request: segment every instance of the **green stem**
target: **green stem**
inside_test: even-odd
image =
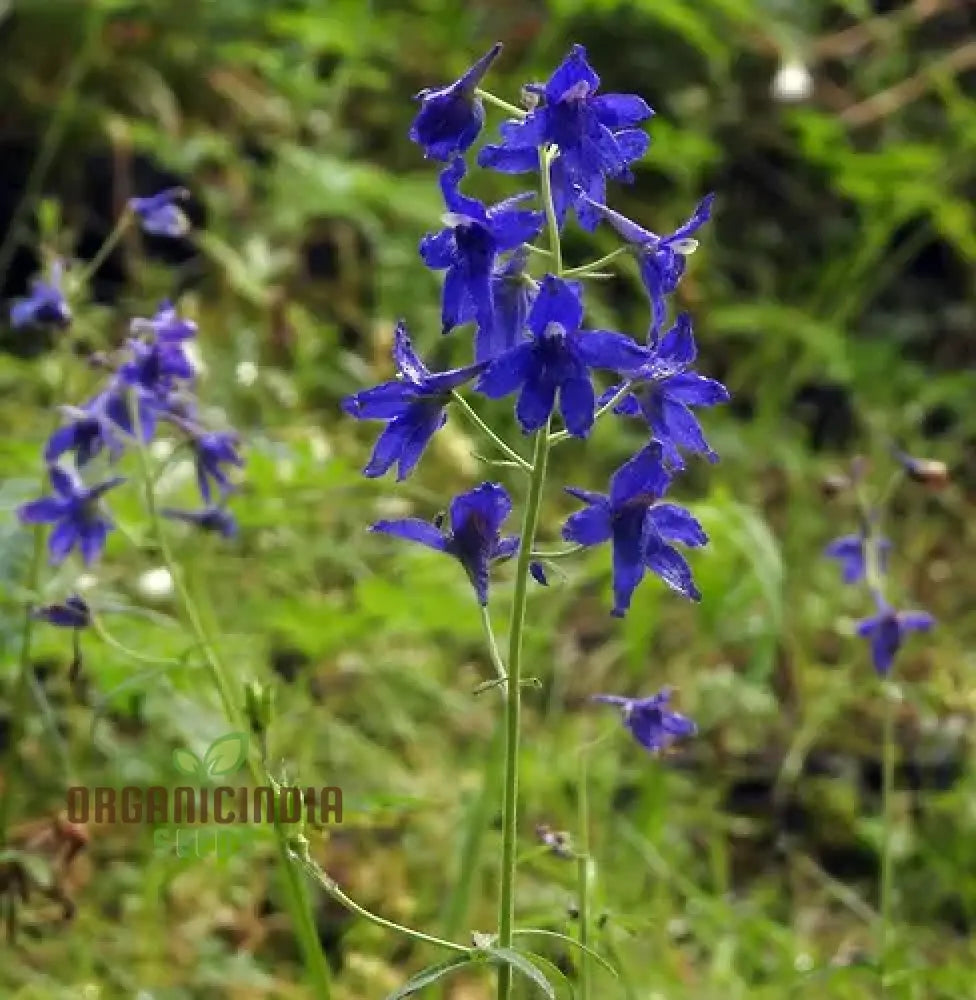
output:
[[[481,606],[481,616],[482,624],[489,650],[491,661],[497,677],[500,681],[506,682],[508,675],[500,653],[487,606]]]
[[[475,92],[478,97],[511,115],[518,118],[523,119],[527,116],[528,112],[480,88],[476,88]]]
[[[589,1000],[590,995],[589,936],[589,894],[590,883],[589,826],[587,756],[587,747],[581,749],[580,758],[578,801],[578,894],[580,958],[580,1000]]]
[[[132,218],[132,214],[126,206],[110,234],[105,240],[94,257],[75,278],[73,284],[73,290],[78,290],[85,287],[91,278],[98,270],[118,243],[127,229]]]
[[[3,797],[0,801],[0,847],[6,846],[16,788],[21,769],[15,765],[15,756],[24,731],[31,685],[31,654],[34,624],[33,603],[39,581],[43,549],[43,526],[35,525],[33,531],[33,549],[27,577],[27,587],[30,597],[25,606],[20,641],[20,651],[17,680],[13,695],[9,734],[0,769],[5,784]]]
[[[229,675],[217,649],[211,642],[198,607],[183,578],[179,566],[173,556],[154,495],[152,473],[139,419],[138,403],[133,401],[133,424],[141,468],[147,512],[164,564],[169,572],[186,621],[197,641],[207,663],[227,720],[238,731],[246,731],[246,723],[235,699]],[[309,978],[319,1000],[328,1000],[331,992],[331,978],[329,968],[321,946],[307,894],[289,853],[287,835],[275,814],[274,828],[277,852],[285,880],[290,910],[304,957]],[[247,762],[254,784],[261,785],[267,781],[262,766],[250,755]]]
[[[545,150],[540,150],[540,168],[542,197],[549,235],[550,247],[554,262],[553,273],[557,276],[563,276],[563,266],[561,244],[551,185],[550,166],[554,154]]]
[[[878,930],[878,963],[880,971],[882,996],[886,995],[886,979],[889,963],[892,897],[893,891],[893,806],[895,749],[894,726],[897,700],[889,685],[885,684],[882,692],[884,700],[882,783],[882,832],[880,888],[880,910]]]
[[[473,424],[477,426],[512,462],[525,471],[532,472],[532,466],[487,425],[463,396],[456,390],[452,390],[452,397]]]
[[[568,269],[563,272],[563,277],[576,277],[588,275],[600,270],[600,268],[616,259],[618,257],[629,251],[629,247],[624,246],[618,248],[595,261],[588,264]]]
[[[395,932],[424,944],[430,945],[463,954],[470,954],[473,949],[402,925],[382,917],[362,907],[343,892],[335,881],[312,859],[307,855],[294,854],[296,858],[321,887],[333,898],[349,911],[378,926]]]

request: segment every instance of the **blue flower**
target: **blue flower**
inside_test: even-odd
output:
[[[875,670],[884,677],[890,670],[896,655],[908,634],[913,631],[927,632],[935,625],[935,619],[929,613],[917,610],[899,612],[890,607],[882,599],[878,598],[879,611],[876,615],[860,622],[857,629],[858,636],[869,639]]]
[[[486,482],[470,491],[459,495],[450,502],[447,531],[439,519],[432,524],[416,518],[380,521],[372,526],[371,531],[407,539],[452,556],[462,564],[475,590],[479,603],[484,607],[488,600],[489,570],[492,561],[511,558],[518,550],[518,536],[501,537],[500,527],[511,512],[512,502],[506,490],[498,484]]]
[[[863,534],[852,534],[837,538],[825,547],[824,555],[839,562],[844,583],[854,584],[864,579],[866,574],[866,547],[868,540]],[[887,559],[891,546],[890,540],[883,538],[874,539],[880,572],[886,572]]]
[[[601,216],[634,248],[642,280],[652,303],[652,335],[656,336],[666,318],[666,297],[674,292],[685,272],[687,258],[697,247],[697,240],[691,235],[709,220],[714,196],[710,193],[699,203],[691,217],[673,232],[662,237],[645,229],[603,204],[581,195],[588,207]]]
[[[217,533],[227,539],[233,539],[238,534],[238,526],[236,520],[230,512],[218,505],[209,505],[201,510],[186,510],[170,508],[162,509],[161,514],[165,517],[191,524],[204,531]]]
[[[495,325],[493,286],[493,275],[497,254],[514,249],[534,237],[543,226],[544,216],[542,212],[517,209],[516,205],[534,195],[522,193],[487,209],[481,202],[460,193],[459,184],[465,173],[465,163],[458,157],[440,175],[441,188],[448,211],[444,218],[446,228],[435,234],[428,234],[421,240],[419,251],[425,264],[435,270],[446,269],[442,307],[442,326],[445,333],[462,323],[475,319],[483,335],[490,335]]]
[[[690,317],[681,313],[674,326],[649,350],[646,361],[631,377],[631,388],[614,407],[614,413],[630,416],[643,416],[649,426],[653,438],[661,444],[665,460],[674,468],[680,469],[685,466],[679,449],[702,454],[714,462],[718,457],[708,444],[690,407],[715,405],[730,399],[727,389],[720,383],[689,370],[697,355]],[[607,390],[600,399],[602,405],[619,392],[618,386]]]
[[[494,322],[490,328],[484,330],[479,325],[475,337],[475,361],[490,361],[514,347],[524,339],[527,317],[538,290],[538,285],[525,271],[528,251],[523,246],[516,249],[507,259],[497,261],[492,272],[491,291],[494,308]]]
[[[131,321],[130,328],[133,334],[149,334],[152,339],[166,345],[180,344],[196,337],[198,330],[197,324],[181,316],[171,302],[164,300],[159,306],[155,315],[150,319],[136,318]]]
[[[51,466],[48,471],[55,494],[27,502],[18,509],[19,517],[23,523],[50,523],[55,525],[47,543],[52,563],[57,564],[63,561],[72,549],[77,546],[86,565],[91,564],[103,550],[108,532],[113,526],[112,521],[101,511],[100,499],[106,492],[124,481],[121,477],[112,478],[88,489],[74,476],[56,466]]]
[[[177,202],[186,200],[190,193],[183,187],[173,187],[148,197],[135,197],[130,199],[129,204],[130,209],[139,219],[142,228],[147,234],[175,238],[182,237],[188,232],[190,225],[189,220]]]
[[[483,363],[438,373],[431,373],[414,351],[405,324],[401,321],[395,329],[393,355],[400,377],[347,397],[342,404],[344,411],[358,419],[376,419],[388,421],[376,443],[370,460],[363,473],[371,478],[383,475],[394,463],[398,463],[398,480],[404,480],[415,467],[431,438],[446,422],[444,408],[452,390],[468,381],[484,369]]]
[[[633,180],[629,165],[645,153],[649,143],[646,133],[632,127],[649,118],[653,113],[645,101],[634,95],[609,94],[596,96],[600,80],[587,61],[584,47],[576,44],[545,86],[531,88],[543,102],[522,121],[510,120],[501,125],[501,144],[484,146],[478,157],[479,164],[505,173],[518,173],[540,169],[539,150],[546,145],[557,146],[558,153],[552,162],[551,175],[554,205],[560,227],[570,206],[574,207],[581,226],[592,231],[599,222],[599,213],[581,198],[581,191],[597,202],[605,201],[605,179],[609,177],[625,181]]]
[[[677,740],[694,735],[697,730],[695,723],[688,718],[667,708],[673,691],[669,688],[665,688],[655,695],[646,698],[636,699],[604,694],[592,696],[593,701],[614,705],[621,709],[623,721],[639,744],[652,753],[666,749]]]
[[[33,611],[32,615],[36,620],[41,620],[60,628],[69,628],[77,630],[89,627],[91,623],[91,612],[86,602],[79,595],[71,595],[61,604],[53,604],[40,607]]]
[[[225,465],[241,467],[245,464],[237,449],[238,437],[234,432],[211,432],[203,431],[192,435],[190,442],[193,453],[197,482],[203,500],[209,504],[212,498],[212,483],[221,494],[225,495],[234,488],[221,467]]]
[[[111,418],[106,409],[106,397],[100,394],[82,407],[62,406],[59,410],[69,421],[53,432],[45,447],[44,459],[49,465],[54,464],[64,453],[73,452],[77,468],[83,467],[106,448],[113,460],[118,459],[124,450],[123,445],[118,436],[118,426]]]
[[[484,124],[485,114],[482,102],[475,94],[476,88],[502,49],[502,43],[496,43],[492,48],[451,85],[440,89],[424,89],[416,95],[421,107],[409,130],[409,138],[423,147],[426,157],[445,161],[455,154],[463,153],[473,144]]]
[[[699,547],[707,544],[707,536],[698,521],[687,511],[676,505],[658,502],[670,484],[670,476],[663,464],[661,446],[653,441],[617,470],[611,478],[609,495],[568,487],[568,493],[587,504],[585,508],[571,515],[563,526],[562,537],[585,547],[611,540],[613,555],[614,616],[622,617],[630,606],[632,595],[648,570],[660,577],[666,584],[687,598],[698,601],[701,596],[695,585],[687,562],[670,543],[677,542],[689,547]]]
[[[604,368],[622,372],[634,371],[646,360],[647,352],[624,334],[603,330],[582,330],[583,308],[579,283],[566,281],[548,274],[543,280],[528,317],[527,325],[533,336],[494,359],[477,384],[477,389],[490,398],[500,398],[521,389],[516,410],[517,418],[526,434],[543,426],[552,414],[558,390],[560,409],[569,433],[582,438],[588,434],[593,424],[595,399],[590,373],[590,368]]]
[[[36,279],[32,281],[30,294],[12,305],[10,313],[11,326],[16,329],[31,326],[43,326],[48,325],[65,327],[70,324],[72,317],[71,311],[62,289],[63,269],[62,262],[55,260],[51,266],[49,280]]]

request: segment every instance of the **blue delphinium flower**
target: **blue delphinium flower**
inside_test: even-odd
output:
[[[82,407],[64,406],[58,408],[68,421],[52,433],[45,447],[44,459],[47,464],[53,464],[67,452],[73,453],[76,466],[80,469],[105,449],[114,461],[122,454],[124,447],[118,433],[120,428],[105,409],[105,396],[99,395]]]
[[[621,709],[623,722],[641,746],[653,753],[666,749],[677,740],[694,735],[698,729],[692,720],[667,708],[673,691],[666,687],[654,696],[636,699],[604,694],[592,696],[593,701],[616,706]]]
[[[447,530],[439,520],[431,523],[415,518],[379,521],[371,527],[372,531],[406,539],[453,556],[462,564],[475,590],[479,604],[487,606],[490,564],[495,560],[511,558],[517,552],[519,541],[517,536],[501,537],[500,528],[512,510],[512,502],[506,490],[500,484],[485,482],[471,491],[458,495],[450,503]]]
[[[184,236],[190,228],[189,220],[177,202],[186,200],[190,193],[183,187],[173,187],[147,197],[135,197],[130,199],[129,206],[133,213],[138,217],[143,230],[151,235],[175,238]]]
[[[224,465],[243,467],[244,462],[238,451],[238,435],[233,432],[201,431],[191,436],[190,443],[193,453],[197,482],[203,500],[209,504],[213,496],[213,486],[221,495],[225,495],[234,488],[223,469]]]
[[[537,235],[544,222],[544,213],[516,208],[517,204],[534,195],[519,195],[488,208],[479,201],[461,194],[459,184],[465,173],[465,164],[459,157],[441,172],[440,181],[447,212],[444,218],[446,228],[435,234],[427,234],[420,242],[420,255],[426,265],[435,270],[446,269],[442,306],[442,326],[445,333],[462,323],[475,319],[483,335],[494,330],[493,276],[497,255],[516,248]]]
[[[523,430],[528,433],[542,427],[550,417],[559,392],[559,406],[569,434],[584,438],[591,429],[594,418],[595,396],[590,376],[590,368],[603,368],[621,372],[634,371],[646,360],[646,351],[622,333],[603,330],[582,330],[583,309],[580,285],[548,274],[543,280],[527,320],[532,337],[494,359],[475,387],[489,398],[500,398],[521,389],[515,413]]]
[[[92,563],[103,550],[109,530],[113,527],[113,522],[102,512],[100,500],[105,493],[125,480],[115,477],[91,487],[86,487],[73,475],[57,466],[50,466],[49,475],[55,494],[27,502],[18,509],[19,517],[23,523],[52,523],[54,527],[48,540],[51,562],[58,565],[77,546],[86,565]]]
[[[605,199],[605,182],[607,177],[628,181],[632,179],[629,165],[645,153],[649,143],[646,133],[633,127],[651,117],[653,112],[642,98],[632,95],[610,94],[596,96],[600,80],[587,61],[584,47],[576,44],[545,86],[532,88],[542,103],[522,121],[510,120],[501,125],[501,143],[484,147],[478,157],[479,164],[505,173],[518,173],[540,169],[539,148],[548,144],[558,148],[558,154],[552,162],[551,173],[554,207],[561,227],[570,206],[574,206],[581,227],[593,231],[599,220],[599,213],[579,196],[582,192],[601,204]]]
[[[68,597],[63,603],[43,606],[35,609],[31,614],[35,619],[44,621],[57,627],[79,630],[89,627],[91,623],[91,613],[87,603],[77,594]]]
[[[727,389],[719,382],[689,370],[697,355],[690,317],[681,313],[674,326],[648,351],[646,362],[630,376],[631,388],[614,407],[614,413],[630,416],[642,416],[648,423],[653,439],[661,444],[666,462],[676,470],[684,467],[681,450],[702,454],[714,463],[718,457],[708,444],[691,406],[711,406],[725,402],[730,398]],[[617,395],[622,386],[615,386],[601,395],[601,405]]]
[[[663,464],[661,446],[653,441],[619,468],[611,478],[609,495],[568,487],[568,493],[587,504],[586,508],[571,515],[563,526],[562,536],[567,540],[587,547],[611,540],[613,556],[614,617],[623,617],[630,605],[632,596],[648,569],[684,597],[698,601],[701,596],[693,580],[691,569],[671,543],[676,542],[689,547],[699,547],[707,544],[707,537],[701,525],[688,511],[676,505],[659,502],[670,484],[670,476]]]
[[[405,325],[403,321],[397,324],[394,336],[393,356],[399,373],[399,378],[349,396],[342,403],[344,411],[356,418],[386,420],[387,424],[376,443],[370,460],[363,473],[371,478],[383,475],[394,463],[398,463],[398,480],[404,480],[415,467],[431,438],[446,422],[444,408],[452,390],[468,381],[484,369],[483,363],[432,374],[414,351]]]
[[[824,555],[838,561],[841,567],[843,582],[847,584],[854,584],[866,578],[867,556],[866,549],[869,539],[863,534],[851,534],[835,539],[824,548]],[[875,538],[869,541],[876,546],[876,556],[878,563],[878,570],[882,573],[886,571],[887,560],[891,545],[889,539]]]
[[[156,313],[151,319],[139,318],[133,319],[130,325],[131,332],[136,335],[147,334],[153,339],[167,345],[184,343],[196,337],[198,330],[196,323],[180,315],[174,305],[168,300],[164,300],[158,308]]]
[[[662,237],[645,229],[603,204],[581,195],[584,202],[591,210],[601,216],[634,248],[642,281],[652,303],[652,337],[656,336],[666,318],[666,297],[675,291],[686,270],[687,257],[697,248],[697,241],[692,235],[709,220],[714,196],[709,194],[699,203],[691,217],[673,232]]]
[[[874,667],[880,675],[885,676],[889,673],[895,658],[908,633],[914,631],[927,632],[935,625],[935,618],[930,614],[921,610],[897,611],[888,605],[879,595],[875,595],[878,606],[878,614],[860,622],[857,629],[858,636],[869,639]]]
[[[425,157],[446,161],[453,155],[465,152],[473,143],[483,127],[485,116],[484,105],[475,92],[482,79],[503,48],[501,43],[497,43],[457,80],[449,86],[438,89],[426,88],[415,96],[421,103],[421,107],[409,130],[409,138],[424,148]]]
[[[527,317],[538,290],[538,284],[525,272],[528,252],[524,246],[518,248],[506,258],[497,260],[491,276],[491,289],[495,320],[490,328],[484,329],[479,325],[475,334],[475,361],[489,361],[514,347],[524,339]]]
[[[228,540],[234,538],[238,532],[238,524],[232,514],[220,505],[209,505],[201,510],[189,510],[166,508],[161,511],[162,516],[175,520],[179,520],[197,527],[205,531],[219,534]]]
[[[10,313],[11,324],[15,329],[31,326],[51,326],[66,327],[71,323],[72,314],[62,289],[63,265],[56,259],[51,266],[48,280],[36,279],[32,281],[30,294],[12,305]]]

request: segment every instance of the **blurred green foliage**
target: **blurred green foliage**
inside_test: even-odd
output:
[[[498,832],[479,797],[497,703],[469,692],[490,672],[470,594],[454,565],[365,535],[366,524],[394,509],[433,515],[450,493],[484,476],[468,426],[453,420],[405,488],[360,478],[371,432],[340,417],[339,397],[388,374],[392,321],[402,315],[433,364],[467,360],[464,334],[440,339],[437,277],[423,271],[415,244],[441,215],[435,170],[405,138],[416,90],[451,78],[498,37],[507,44],[490,89],[514,100],[523,81],[543,78],[572,41],[584,42],[608,89],[643,93],[658,113],[634,185],[610,190],[612,205],[660,232],[681,220],[705,190],[717,191],[717,211],[680,294],[695,317],[704,371],[724,378],[736,401],[704,422],[722,463],[692,470],[679,487],[712,536],[694,564],[705,602],[692,609],[648,582],[623,624],[607,618],[607,553],[590,553],[548,592],[532,594],[527,669],[542,685],[527,694],[520,923],[572,933],[573,868],[533,848],[534,823],[572,828],[579,743],[608,733],[589,766],[602,926],[596,946],[621,969],[622,984],[600,979],[600,995],[633,998],[874,998],[878,985],[857,959],[870,951],[876,913],[879,699],[865,651],[851,634],[864,605],[819,558],[823,543],[852,524],[853,510],[824,500],[819,482],[856,452],[871,453],[883,480],[889,441],[948,462],[953,482],[944,492],[906,491],[891,510],[895,593],[936,613],[940,628],[905,651],[897,811],[899,975],[891,997],[972,997],[976,903],[976,778],[972,766],[976,456],[976,224],[976,18],[966,2],[914,0],[877,12],[867,0],[633,0],[480,0],[476,2],[9,0],[0,4],[0,167],[6,200],[24,204],[1,235],[4,270],[47,199],[64,223],[50,243],[68,253],[92,221],[85,158],[107,155],[116,210],[125,200],[140,155],[180,175],[204,204],[208,221],[195,242],[204,266],[171,268],[126,245],[131,274],[114,301],[82,308],[77,328],[91,348],[119,342],[127,320],[188,283],[182,302],[201,324],[207,397],[249,440],[247,489],[236,503],[244,537],[229,550],[182,538],[195,587],[210,598],[212,628],[243,680],[276,678],[279,710],[271,751],[302,784],[342,784],[348,821],[313,846],[324,866],[363,903],[400,920],[458,935],[492,928]],[[62,927],[39,905],[0,962],[0,994],[21,1000],[306,997],[265,845],[222,863],[154,856],[151,832],[95,828],[74,923]],[[18,819],[56,812],[67,784],[175,783],[168,761],[176,745],[201,750],[224,730],[197,666],[156,670],[88,640],[88,705],[68,691],[63,637],[42,631],[36,663],[40,684],[19,761],[29,776]],[[75,400],[97,379],[74,359],[1,355],[0,371],[0,676],[7,705],[29,544],[9,513],[38,485],[38,453],[67,379]],[[118,643],[162,658],[186,651],[164,597],[146,615],[138,577],[154,565],[133,494],[116,511],[135,544],[115,537],[93,592]],[[344,998],[383,996],[431,958],[321,903],[317,917]],[[647,692],[672,682],[703,736],[671,762],[648,760],[584,700],[596,690]],[[555,454],[553,481],[597,487],[639,440],[638,427],[609,423]],[[642,335],[647,312],[634,272],[595,288],[594,318]],[[805,65],[815,86],[805,101],[775,100],[772,83],[782,62]],[[489,827],[468,897],[457,882],[461,855],[479,822]],[[567,239],[571,264],[613,249],[611,232]],[[553,541],[567,503],[552,489],[543,524]],[[470,185],[486,198],[512,193],[504,178],[481,176]],[[450,997],[488,997],[483,980],[458,978]],[[55,595],[77,582],[72,566],[47,582]],[[568,973],[574,955],[543,944]],[[32,154],[15,179],[13,148]],[[190,487],[173,475],[173,499]]]

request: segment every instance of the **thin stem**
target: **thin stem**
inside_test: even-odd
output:
[[[132,219],[132,214],[127,206],[123,211],[109,235],[92,259],[76,277],[73,284],[76,290],[85,287],[91,278],[98,270],[121,239]]]
[[[563,276],[563,264],[558,222],[556,216],[551,184],[550,167],[552,156],[550,152],[540,149],[540,166],[542,197],[549,235],[550,247],[554,261],[554,275]]]
[[[530,554],[533,559],[544,560],[556,560],[572,556],[583,550],[584,546],[580,545],[575,545],[561,550],[547,551],[534,551]]]
[[[518,118],[523,119],[527,117],[528,112],[480,88],[475,88],[475,94],[486,102],[493,105],[509,114]]]
[[[452,390],[452,398],[460,407],[471,421],[513,462],[525,471],[532,472],[532,466],[488,426],[460,393],[456,390]]]
[[[628,246],[622,246],[593,262],[573,268],[568,269],[563,272],[563,277],[575,277],[587,275],[600,270],[600,268],[616,259],[616,258],[630,251]]]
[[[20,641],[20,651],[17,679],[12,701],[11,727],[0,770],[5,782],[4,793],[0,802],[0,847],[6,846],[16,788],[21,769],[13,765],[16,752],[24,731],[32,677],[31,654],[34,624],[33,609],[33,598],[38,586],[43,548],[43,527],[35,524],[33,531],[33,548],[27,576],[27,590],[32,595],[25,605]]]
[[[596,411],[594,415],[594,423],[602,418],[605,414],[609,412],[630,392],[633,387],[633,382],[625,382],[611,398],[599,408]],[[549,440],[549,445],[555,445],[569,438],[569,431],[565,429],[550,435]]]
[[[155,498],[152,473],[140,423],[138,402],[134,400],[131,407],[133,423],[143,482],[146,507],[152,529],[164,563],[169,572],[185,618],[205,658],[228,722],[238,731],[245,731],[247,726],[235,700],[229,675],[216,648],[211,642],[196,603],[185,582],[172,553]],[[274,828],[277,852],[286,883],[289,906],[310,979],[319,1000],[328,1000],[331,993],[331,975],[321,946],[305,888],[292,862],[286,834],[275,811]],[[255,784],[260,785],[267,779],[262,766],[249,754],[247,763]]]
[[[482,624],[489,650],[491,661],[497,677],[503,684],[507,681],[508,675],[498,647],[497,640],[491,623],[490,616],[487,606],[480,606]]]
[[[332,897],[351,912],[378,926],[395,932],[419,942],[462,954],[471,954],[473,949],[405,926],[380,916],[366,909],[346,895],[332,878],[305,852],[305,857],[298,853],[292,854],[321,887]]]
[[[509,638],[508,667],[508,697],[506,703],[506,729],[503,818],[502,865],[499,916],[499,947],[511,948],[514,922],[517,827],[518,770],[521,691],[521,659],[531,553],[537,529],[548,456],[548,435],[549,422],[535,434],[533,469],[527,498],[515,578],[515,587]],[[499,969],[498,1000],[509,1000],[511,987],[511,968],[506,965]]]
[[[589,938],[589,889],[590,877],[588,786],[588,775],[587,771],[588,755],[585,747],[580,754],[578,801],[578,895],[580,959],[580,1000],[589,1000],[590,995]]]
[[[894,729],[897,700],[894,690],[887,683],[883,689],[884,703],[882,781],[882,832],[880,888],[880,910],[878,930],[878,962],[881,979],[882,997],[886,991],[886,979],[889,963],[892,898],[893,892],[893,810],[895,747]]]

